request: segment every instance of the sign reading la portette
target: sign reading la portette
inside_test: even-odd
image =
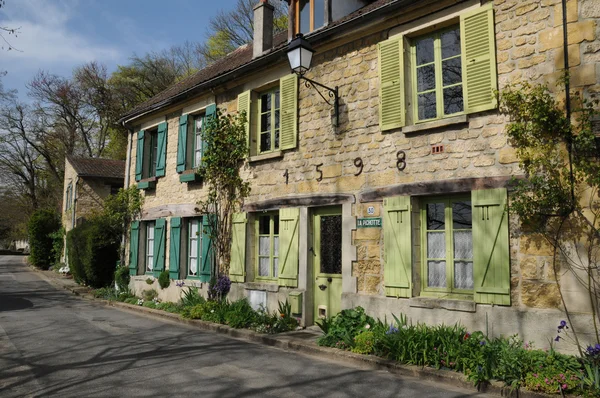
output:
[[[381,228],[382,226],[382,220],[379,216],[375,218],[358,218],[357,221],[357,228]]]

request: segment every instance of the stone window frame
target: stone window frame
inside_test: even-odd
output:
[[[419,295],[423,297],[440,297],[467,300],[473,300],[474,289],[462,289],[454,287],[454,231],[452,215],[452,203],[460,201],[471,203],[471,218],[474,214],[471,195],[470,192],[462,194],[442,196],[427,196],[418,198],[418,203],[419,207],[418,214],[418,239],[420,259],[417,263],[418,276],[420,283]],[[446,273],[447,287],[428,287],[427,225],[426,205],[432,203],[441,203],[444,202],[445,222],[445,251]],[[473,246],[474,238],[471,234],[471,242]],[[470,262],[473,264],[473,257]]]
[[[279,249],[279,231],[280,223],[279,221],[280,215],[278,211],[272,211],[274,212],[269,212],[257,214],[254,217],[254,243],[255,257],[254,268],[255,274],[254,281],[273,282],[277,282],[279,275],[279,251],[276,256],[274,253],[275,241],[276,237],[278,241],[277,246]],[[260,236],[264,237],[269,236],[269,250],[270,252],[268,256],[261,256],[260,251]],[[260,276],[260,258],[269,258],[269,275],[265,276]],[[264,217],[269,217],[269,234],[260,234],[260,220]],[[275,273],[274,261],[277,257],[277,273]],[[277,234],[275,234],[275,219],[277,219]]]

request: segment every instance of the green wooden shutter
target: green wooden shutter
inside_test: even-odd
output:
[[[290,74],[280,79],[280,97],[281,101],[280,106],[280,149],[283,150],[295,148],[297,144],[297,134],[298,122],[297,118],[298,102],[298,76],[295,74]]]
[[[247,146],[250,154],[251,131],[250,127],[251,111],[251,91],[249,90],[238,95],[238,113],[241,114],[242,112],[246,112],[247,122],[245,125],[246,136]]]
[[[497,99],[495,93],[497,86],[496,63],[493,6],[491,2],[478,9],[460,16],[460,26],[463,78],[463,90],[465,113],[471,113],[497,108]]]
[[[203,129],[204,129],[202,137],[203,141],[201,146],[202,158],[202,159],[204,159],[204,155],[207,148],[206,147],[205,143],[204,136],[208,131],[206,128],[210,123],[211,120],[216,117],[217,113],[217,109],[216,104],[210,104],[206,109],[204,118]]]
[[[380,93],[379,120],[380,126],[382,131],[403,127],[405,123],[404,76],[403,36],[385,40],[378,44]]]
[[[168,136],[167,127],[167,123],[163,122],[158,125],[157,138],[157,155],[156,172],[155,176],[160,177],[165,176],[166,162],[166,158],[167,134]]]
[[[401,297],[411,297],[412,275],[412,266],[411,211],[410,196],[401,196],[384,199],[384,218],[383,222],[384,236],[384,274],[385,292],[386,296]]]
[[[130,239],[129,264],[129,271],[130,275],[137,275],[138,269],[138,263],[139,241],[139,225],[140,225],[139,221],[135,221],[131,223]]]
[[[299,218],[300,210],[295,207],[290,209],[281,209],[279,212],[280,223],[279,228],[279,286],[298,287],[298,267],[299,259],[298,255],[299,249],[299,224]]]
[[[179,120],[178,146],[177,147],[177,161],[176,172],[180,173],[187,169],[186,168],[187,140],[188,134],[188,125],[189,115],[182,115]]]
[[[171,279],[175,280],[179,279],[180,272],[179,270],[180,266],[181,252],[181,217],[172,217],[170,223],[170,234],[169,267],[169,273]]]
[[[165,224],[166,226],[165,219],[158,219],[155,221],[154,240],[154,268],[153,272],[154,276],[158,276],[165,268]]]
[[[138,132],[137,144],[136,159],[136,181],[140,181],[142,179],[143,169],[144,142],[145,132],[143,129]]]
[[[211,271],[213,259],[212,239],[211,234],[212,234],[211,227],[211,218],[214,218],[214,215],[206,215],[202,217],[202,246],[201,250],[202,262],[200,268],[199,274],[199,278],[201,282],[209,282],[211,277]]]
[[[230,278],[232,282],[244,282],[245,272],[245,259],[246,237],[246,224],[247,220],[246,213],[237,213],[233,215],[232,226],[232,241],[230,265]]]
[[[473,223],[472,232],[473,236],[474,280],[475,302],[484,303],[502,305],[510,305],[510,265],[507,202],[507,191],[504,187],[499,189],[481,190],[472,191]]]

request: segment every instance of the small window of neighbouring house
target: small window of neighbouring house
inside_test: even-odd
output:
[[[72,207],[73,199],[73,188],[72,183],[69,183],[66,193],[66,210],[68,210]]]
[[[279,214],[272,214],[268,215],[262,215],[258,216],[256,224],[258,240],[257,273],[258,278],[277,278],[279,265]]]
[[[296,33],[301,33],[305,34],[317,29],[325,25],[325,0],[301,0],[296,3]]]
[[[463,112],[464,108],[463,99],[460,29],[458,25],[418,38],[413,40],[411,50],[412,56],[411,63],[413,78],[413,86],[415,110],[415,121],[423,121],[445,117]]]

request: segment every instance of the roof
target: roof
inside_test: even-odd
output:
[[[186,94],[204,84],[214,79],[222,76],[254,61],[253,56],[253,47],[251,42],[238,48],[229,54],[191,76],[182,80],[135,107],[126,114],[122,116],[121,122],[138,117],[145,113],[169,104],[175,99]],[[377,0],[338,20],[334,21],[322,29],[317,30],[306,35],[308,38],[325,31],[329,31],[347,22],[361,18],[365,15],[399,0]],[[273,38],[273,48],[265,54],[256,58],[256,60],[268,57],[279,50],[283,49],[287,43],[287,30],[276,34]]]
[[[68,160],[80,177],[94,177],[107,178],[124,179],[125,173],[125,162],[126,161],[100,158],[85,158],[67,157]]]

